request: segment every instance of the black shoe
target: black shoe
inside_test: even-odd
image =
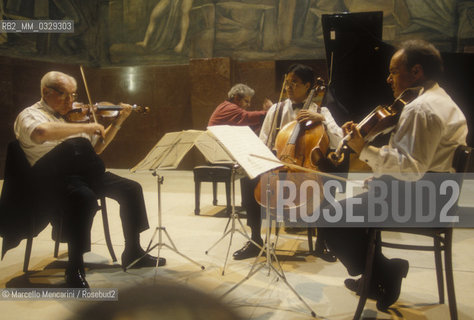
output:
[[[383,279],[380,280],[381,293],[376,305],[378,310],[383,311],[387,310],[387,308],[398,300],[400,294],[402,279],[406,277],[409,268],[409,264],[407,260],[399,259],[391,259],[390,264]]]
[[[330,251],[328,249],[324,248],[318,248],[318,246],[315,250],[314,255],[328,262],[336,262],[337,260],[336,256]]]
[[[65,274],[66,287],[71,288],[90,288],[88,283],[85,278],[85,275],[81,272],[80,268],[67,268]]]
[[[253,242],[249,241],[244,245],[244,247],[240,249],[233,253],[233,259],[236,260],[241,260],[249,258],[258,256],[260,252],[260,248],[256,246]]]
[[[284,226],[284,229],[285,233],[290,234],[305,234],[307,231],[307,229],[299,227]]]
[[[361,283],[361,278],[357,279],[347,278],[344,282],[346,288],[352,291],[358,295],[360,295],[359,292],[359,287]],[[368,298],[375,300],[377,300],[381,294],[378,289],[380,287],[376,284],[375,283],[372,279],[368,294]]]
[[[141,258],[133,266],[129,267],[131,268],[153,267],[157,266],[157,261],[159,266],[164,266],[166,263],[166,259],[161,257],[158,260],[157,257],[152,256],[147,253],[144,257],[145,252],[140,252],[140,251],[129,253],[131,252],[124,251],[122,254],[122,267],[125,271],[128,266],[137,259]]]
[[[360,286],[361,278],[357,279],[348,278],[344,280],[344,284],[346,288],[358,294],[359,286]]]

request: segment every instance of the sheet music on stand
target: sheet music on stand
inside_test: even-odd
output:
[[[165,170],[172,169],[177,169],[185,156],[194,146],[203,154],[207,161],[214,164],[233,164],[233,160],[217,141],[206,132],[201,130],[186,130],[184,131],[167,133],[157,142],[144,159],[140,161],[137,165],[130,170],[132,172],[161,169]]]
[[[158,218],[158,224],[154,232],[144,255],[131,263],[126,269],[130,268],[152,250],[158,246],[158,259],[160,256],[160,251],[162,247],[166,247],[185,258],[191,262],[199,266],[204,271],[205,267],[181,253],[176,247],[166,229],[162,224],[161,195],[161,185],[164,179],[157,171],[162,170],[177,169],[184,158],[194,146],[197,147],[207,160],[207,161],[218,164],[227,163],[233,164],[234,161],[215,139],[209,136],[207,132],[195,130],[189,130],[185,131],[166,133],[155,145],[146,156],[146,157],[130,170],[131,172],[144,171],[144,170],[151,171],[157,180]],[[169,240],[169,245],[163,241],[163,235]],[[156,236],[158,236],[158,242],[154,244],[153,243]],[[155,276],[158,265],[158,262],[155,269]]]
[[[222,125],[220,126],[216,126],[208,127],[208,132],[218,140],[222,146],[235,160],[244,170],[251,179],[255,178],[260,175],[266,172],[282,166],[281,164],[275,163],[279,161],[275,156],[268,148],[256,135],[248,126],[236,126]],[[269,159],[273,159],[275,161],[270,161],[252,156],[250,154],[256,154]]]
[[[236,162],[221,145],[208,131],[207,131],[202,134],[196,139],[195,144],[196,148],[203,154],[207,161],[213,164],[231,164]]]
[[[249,127],[223,126],[208,127],[208,131],[214,136],[244,170],[251,179],[255,178],[264,173],[273,169],[283,166],[275,156],[268,148],[255,134]],[[261,248],[259,253],[248,275],[224,294],[222,298],[246,281],[264,267],[268,267],[269,272],[272,271],[277,275],[305,306],[310,311],[312,316],[316,318],[316,314],[311,308],[288,282],[276,256],[274,246],[270,244],[270,239],[271,221],[269,208],[267,206],[266,218],[267,240],[265,246]],[[256,268],[257,259],[265,252],[267,262]],[[266,191],[267,203],[270,203],[269,189]],[[278,267],[277,269],[272,263],[273,258]],[[258,158],[252,155],[258,155]]]
[[[161,170],[177,169],[185,156],[195,146],[211,164],[232,164],[232,212],[223,235],[207,252],[227,235],[231,235],[226,261],[230,248],[233,233],[238,232],[251,241],[238,217],[235,211],[234,186],[234,179],[238,165],[242,168],[251,179],[280,166],[282,164],[251,156],[251,154],[261,155],[271,160],[278,160],[248,126],[230,126],[226,125],[209,127],[207,131],[190,130],[165,134],[150,151],[145,158],[132,168],[131,172],[144,171],[142,170],[152,171],[157,178],[158,190],[158,225],[147,249],[147,253],[158,245],[158,257],[162,246],[169,248],[196,264],[198,264],[180,253],[173,244],[165,228],[161,222],[161,197],[160,186],[163,182],[163,178],[156,171]],[[172,247],[162,242],[162,233],[163,231],[171,243]],[[157,231],[159,239],[157,244],[151,246]],[[235,229],[236,219],[240,225],[243,231]],[[231,228],[227,228],[231,224]]]
[[[244,226],[235,210],[235,189],[234,178],[238,167],[242,168],[248,176],[252,179],[267,171],[268,171],[281,165],[270,161],[264,160],[251,156],[251,154],[265,155],[272,159],[276,159],[272,153],[268,149],[249,127],[243,126],[232,126],[225,125],[221,126],[216,126],[208,127],[208,135],[218,143],[225,151],[233,161],[231,180],[231,200],[232,210],[223,234],[206,252],[206,254],[228,235],[230,236],[229,245],[227,251],[222,273],[224,275],[231,246],[234,233],[239,233],[251,242],[260,247],[260,245],[254,242],[247,233]],[[240,230],[237,226],[240,226]]]

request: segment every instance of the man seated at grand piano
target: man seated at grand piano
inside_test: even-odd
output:
[[[255,94],[255,90],[244,84],[240,83],[235,85],[229,90],[227,99],[216,107],[208,122],[208,126],[224,125],[243,126],[248,126],[255,132],[259,132],[267,111],[272,104],[269,99],[265,99],[262,110],[248,110],[251,106],[251,100]]]

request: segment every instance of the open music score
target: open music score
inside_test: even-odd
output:
[[[166,170],[178,168],[185,155],[195,146],[211,164],[230,164],[235,163],[239,164],[251,179],[282,165],[274,155],[248,126],[232,126],[224,125],[208,127],[208,131],[192,130],[188,130],[177,132],[171,132],[164,135],[155,145],[146,156],[146,157],[130,170],[134,172],[145,170],[152,170],[161,169]],[[252,154],[258,155],[269,160],[252,156]]]
[[[233,160],[221,146],[213,137],[209,136],[207,132],[198,130],[184,130],[186,131],[173,132],[167,133],[157,142],[144,159],[139,162],[136,166],[131,169],[131,172],[146,170],[165,169],[163,170],[177,169],[185,156],[194,146],[203,154],[207,161],[214,164],[232,164]]]
[[[235,160],[244,170],[251,179],[252,179],[266,172],[282,166],[282,164],[276,163],[278,160],[274,155],[267,147],[248,126],[236,126],[222,125],[220,126],[216,126],[208,127],[208,132],[218,140],[222,146]],[[270,161],[252,156],[252,154],[259,155],[270,160]]]

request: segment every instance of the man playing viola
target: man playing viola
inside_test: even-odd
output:
[[[398,212],[407,205],[414,205],[403,197],[407,190],[395,188],[422,179],[428,172],[453,172],[452,164],[454,152],[458,146],[466,144],[467,128],[465,116],[448,94],[436,82],[441,76],[443,67],[440,53],[432,44],[419,40],[405,41],[392,57],[387,82],[392,88],[394,97],[397,98],[407,89],[420,87],[420,94],[404,106],[395,129],[392,133],[388,145],[378,148],[365,142],[355,123],[349,122],[343,126],[345,133],[351,135],[347,144],[358,156],[372,168],[376,180],[390,182],[384,184],[388,187],[386,203],[389,216],[391,210]],[[399,298],[402,280],[408,273],[408,261],[401,259],[389,259],[383,255],[380,248],[376,247],[369,295],[377,299],[377,308],[384,311]],[[327,228],[325,237],[328,246],[345,266],[351,276],[361,275],[365,267],[368,243],[368,228],[343,228]],[[371,199],[370,191],[357,196],[360,203],[352,205],[354,199],[339,201],[344,214],[348,206],[352,206],[351,215],[366,217]],[[350,290],[357,291],[360,280],[346,279],[345,284]],[[335,213],[335,207],[329,207],[330,216]],[[397,195],[391,200],[390,196],[394,191]],[[419,199],[411,199],[417,203],[423,200]]]
[[[62,240],[68,242],[68,263],[65,274],[67,287],[89,288],[85,275],[83,254],[90,250],[90,231],[94,215],[97,210],[97,199],[102,196],[109,197],[120,203],[120,213],[125,241],[125,248],[122,254],[122,264],[124,268],[145,253],[140,244],[140,232],[149,228],[143,194],[141,186],[136,182],[105,171],[104,164],[98,156],[114,138],[123,123],[131,112],[132,106],[125,104],[120,104],[123,108],[116,119],[107,128],[97,123],[68,123],[62,118],[72,109],[76,94],[77,84],[75,78],[60,72],[52,71],[45,74],[41,80],[41,100],[33,105],[23,110],[18,116],[14,125],[15,134],[32,168],[36,188],[39,193],[41,208],[47,210],[54,228],[62,220]],[[157,262],[155,257],[146,254],[134,267],[156,266]],[[166,259],[160,258],[157,265],[165,265]]]

